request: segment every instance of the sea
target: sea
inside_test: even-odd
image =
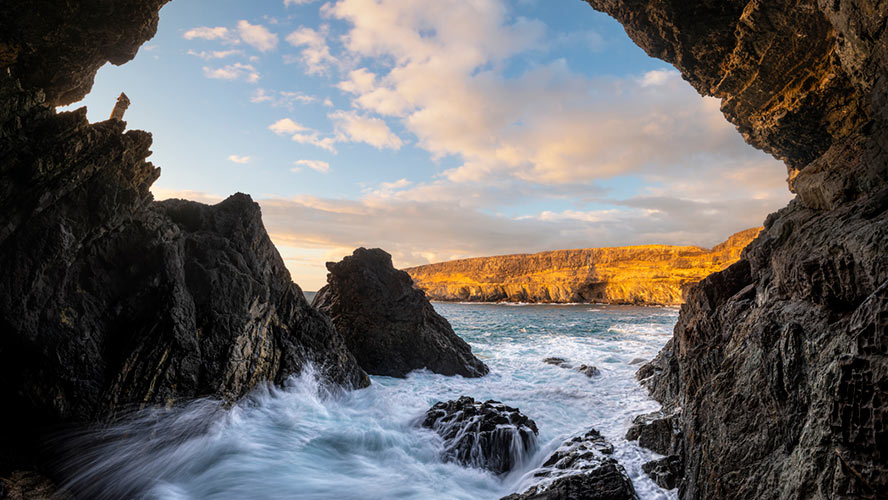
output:
[[[641,465],[659,456],[624,438],[634,416],[660,408],[633,377],[641,362],[652,359],[671,336],[678,308],[572,304],[568,305],[437,303],[433,306],[491,369],[487,376],[473,379],[416,371],[404,379],[373,376],[370,388],[348,392],[325,386],[311,368],[291,378],[285,387],[262,387],[232,408],[212,400],[195,401],[181,408],[145,411],[114,427],[70,438],[72,457],[66,465],[72,479],[69,486],[97,499],[127,497],[156,499],[221,500],[249,499],[364,500],[383,499],[494,500],[534,485],[533,471],[564,441],[594,427],[615,446],[614,456],[625,468],[642,500],[677,499],[677,493],[659,488],[643,473]],[[435,403],[465,395],[480,400],[493,399],[518,408],[538,424],[538,448],[505,476],[441,460],[443,442],[434,432],[418,427],[417,420]],[[592,364],[601,374],[592,378],[575,370],[544,363],[545,357],[562,357],[575,366]]]

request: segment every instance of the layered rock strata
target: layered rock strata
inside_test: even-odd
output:
[[[757,235],[760,228],[752,228],[733,235],[726,241],[709,250],[693,246],[646,245],[642,246],[570,250],[465,259],[405,269],[432,300],[453,301],[569,303],[574,302],[592,302],[622,304],[681,304],[689,288],[709,274],[723,269],[738,260],[742,249]]]
[[[534,421],[523,414],[516,408],[507,406],[497,401],[475,401],[472,397],[463,396],[457,400],[437,403],[427,411],[421,423],[422,427],[432,429],[444,439],[443,459],[475,467],[486,469],[498,474],[505,473],[519,466],[532,454],[536,447],[536,439],[539,431]]]
[[[382,250],[359,248],[338,263],[328,263],[328,284],[319,291],[312,302],[315,307],[330,316],[362,368],[370,374],[399,377],[405,377],[410,371],[423,368],[446,375],[461,375],[467,377],[479,377],[489,372],[487,366],[473,355],[470,346],[455,333],[448,321],[437,313],[421,290],[415,288],[408,274],[393,267],[390,255]]]
[[[235,400],[263,382],[281,382],[310,363],[332,382],[347,387],[362,387],[369,381],[326,316],[311,308],[290,276],[264,229],[258,205],[241,193],[213,206],[178,200],[153,203],[149,188],[160,173],[149,161],[151,134],[127,130],[121,119],[89,124],[84,109],[56,114],[52,107],[80,96],[90,87],[96,68],[106,60],[119,63],[134,55],[139,44],[152,35],[161,2],[39,2],[2,9],[0,94],[0,396],[6,409],[0,416],[5,431],[0,439],[0,471],[43,459],[35,456],[43,431],[74,424],[107,420],[120,412],[149,405],[167,405],[204,395]]]
[[[721,98],[723,112],[750,143],[786,161],[790,187],[798,196],[785,208],[767,218],[762,233],[744,251],[740,261],[692,288],[680,314],[673,340],[641,373],[653,395],[667,406],[680,406],[685,479],[680,489],[681,499],[775,498],[880,498],[888,488],[888,246],[888,3],[869,0],[772,1],[587,0],[623,23],[628,34],[649,54],[673,63],[699,92]]]
[[[501,500],[572,500],[576,499],[599,500],[637,500],[633,485],[625,470],[612,456],[615,448],[597,431],[592,429],[584,434],[573,438],[567,441],[551,454],[540,468],[533,472],[534,477],[538,478],[541,482],[522,493],[509,495]]]

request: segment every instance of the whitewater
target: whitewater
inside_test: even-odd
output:
[[[362,499],[494,499],[523,490],[537,482],[532,473],[561,442],[595,427],[615,446],[614,457],[626,468],[641,500],[672,500],[677,493],[659,488],[641,471],[641,464],[658,456],[623,438],[634,416],[660,408],[633,377],[641,360],[650,360],[669,339],[679,311],[673,308],[591,305],[530,305],[519,307],[490,304],[434,303],[436,309],[489,367],[490,375],[476,379],[447,377],[424,371],[413,372],[405,379],[373,376],[370,388],[350,392],[326,387],[311,369],[291,378],[284,388],[263,387],[232,408],[212,400],[199,400],[179,408],[142,411],[111,428],[64,436],[69,455],[64,465],[71,480],[67,486],[95,499],[133,497],[170,500],[275,499],[339,500]],[[493,399],[518,408],[539,426],[538,449],[504,477],[441,460],[442,442],[435,432],[417,427],[417,420],[435,403],[464,395],[480,400]],[[592,363],[602,373],[594,377],[542,362],[547,357],[565,358],[575,366]]]

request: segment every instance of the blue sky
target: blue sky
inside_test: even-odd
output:
[[[396,265],[405,266],[462,257],[568,248],[656,243],[712,245],[738,230],[760,224],[765,215],[788,202],[784,168],[778,161],[746,145],[718,111],[718,100],[698,96],[668,64],[648,57],[630,41],[619,24],[579,0],[375,0],[287,1],[175,0],[161,10],[159,31],[129,64],[101,69],[92,92],[83,102],[93,122],[107,118],[118,94],[124,90],[133,102],[126,116],[129,127],[148,130],[155,136],[152,160],[163,172],[153,189],[157,198],[184,197],[213,203],[236,191],[249,193],[262,205],[265,223],[298,284],[313,291],[324,283],[325,260],[337,260],[357,246],[377,246],[392,252]]]

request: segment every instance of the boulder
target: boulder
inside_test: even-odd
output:
[[[637,416],[628,430],[625,438],[630,441],[638,440],[638,445],[664,455],[679,454],[681,449],[682,437],[679,425],[681,412],[677,410],[668,413],[663,410]]]
[[[612,445],[597,431],[593,429],[584,434],[573,438],[562,444],[533,474],[541,481],[522,493],[509,495],[501,500],[570,500],[577,499],[600,500],[633,500],[637,498],[634,488],[624,468],[611,456],[614,450]]]
[[[517,408],[513,408],[496,401],[489,400],[482,403],[464,395],[455,401],[439,402],[427,411],[421,423],[422,427],[432,429],[444,439],[443,459],[475,467],[487,469],[498,474],[507,472],[522,464],[535,450],[538,429],[534,421],[521,413]]]
[[[591,377],[600,375],[600,372],[598,368],[592,365],[586,365],[584,364],[580,366],[575,370],[577,371],[587,376],[587,377]]]
[[[328,263],[328,284],[319,291],[313,300],[313,306],[330,317],[361,367],[371,374],[404,378],[410,371],[425,368],[436,373],[469,377],[479,377],[488,373],[488,367],[473,355],[470,346],[455,333],[448,321],[437,313],[422,291],[415,288],[408,274],[393,267],[390,255],[383,250],[359,248],[338,263]]]

